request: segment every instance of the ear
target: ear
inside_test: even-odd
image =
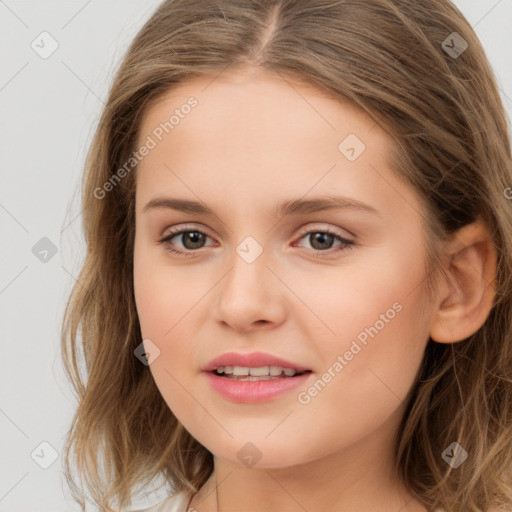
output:
[[[485,322],[493,305],[496,288],[495,276],[496,272],[496,250],[488,229],[483,220],[479,219],[473,223],[463,227],[452,236],[445,246],[445,265],[439,285],[438,301],[434,310],[430,330],[430,336],[433,341],[444,343],[452,343],[466,339],[478,330]]]

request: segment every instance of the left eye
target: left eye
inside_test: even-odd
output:
[[[339,245],[346,246],[346,247],[337,248],[336,250],[343,250],[347,248],[354,243],[353,241],[345,239],[339,235],[328,230],[322,231],[309,231],[301,236],[300,240],[307,239],[309,240],[313,250],[318,251],[325,252],[332,248],[332,244],[336,238],[342,243]]]
[[[212,238],[200,230],[178,230],[170,233],[158,241],[166,246],[168,251],[184,256],[192,256],[197,250],[202,248],[207,238]],[[311,230],[301,235],[299,240],[310,239],[311,249],[319,253],[328,253],[341,251],[349,248],[354,242],[344,238],[337,234],[329,230]],[[176,248],[171,241],[180,236],[183,248]],[[337,239],[341,242],[331,252],[333,242]]]

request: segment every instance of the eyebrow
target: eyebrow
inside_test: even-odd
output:
[[[382,217],[382,214],[372,206],[353,198],[342,196],[324,196],[306,200],[300,199],[288,200],[279,205],[276,211],[277,216],[308,214],[321,211],[336,209],[353,209],[367,212]],[[142,213],[155,209],[171,209],[187,213],[211,216],[215,215],[214,211],[206,205],[200,202],[191,200],[167,197],[156,197],[148,202],[144,208]]]

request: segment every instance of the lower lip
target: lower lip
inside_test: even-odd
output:
[[[240,381],[219,376],[211,372],[205,372],[212,388],[224,397],[235,402],[261,402],[266,401],[293,389],[303,384],[313,372],[308,372],[294,377],[290,377],[257,381]]]

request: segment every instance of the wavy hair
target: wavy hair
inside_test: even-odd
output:
[[[83,226],[87,253],[64,313],[61,336],[63,363],[79,403],[65,445],[65,474],[75,500],[84,508],[86,497],[108,512],[114,499],[123,507],[131,502],[133,487],[162,475],[175,491],[197,491],[213,472],[213,455],[189,434],[167,406],[148,369],[133,354],[142,339],[134,297],[133,272],[135,181],[136,167],[102,199],[98,192],[134,153],[143,114],[170,89],[196,76],[216,76],[229,68],[257,67],[297,82],[301,80],[363,109],[393,137],[393,171],[414,189],[423,202],[428,233],[429,293],[433,293],[440,266],[436,252],[440,242],[479,217],[486,222],[497,250],[496,294],[492,308],[483,326],[466,340],[448,345],[429,340],[417,380],[413,386],[396,441],[396,469],[412,494],[427,505],[451,511],[480,511],[512,501],[512,188],[512,165],[510,128],[495,76],[477,36],[463,15],[449,0],[164,0],[132,41],[115,76],[86,159],[82,187]],[[470,452],[470,457],[455,471],[443,460],[440,453],[454,440]],[[75,483],[74,468],[80,476],[81,484]]]

